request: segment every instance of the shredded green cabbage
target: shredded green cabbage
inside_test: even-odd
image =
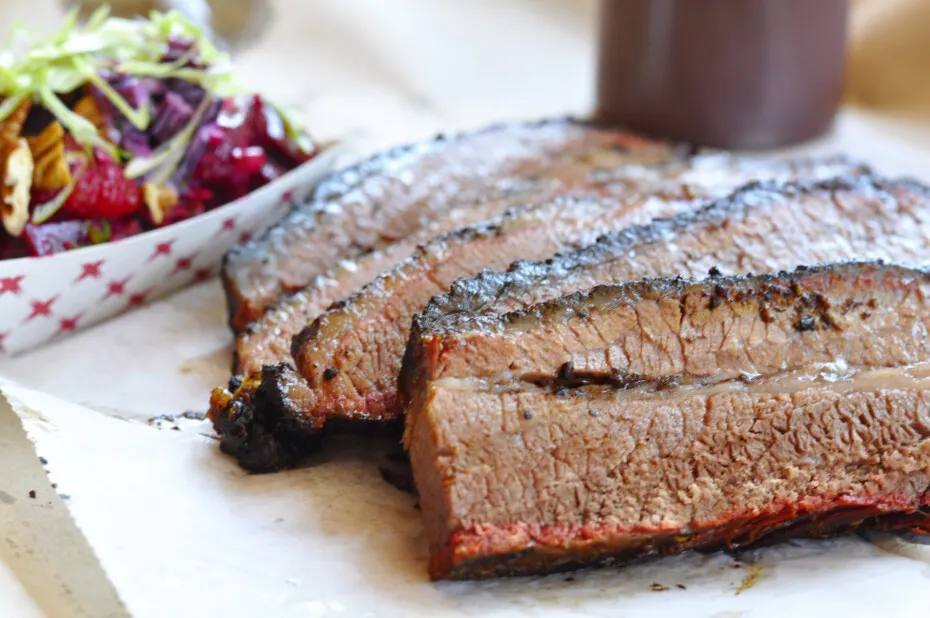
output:
[[[151,111],[146,107],[136,109],[101,77],[103,71],[108,70],[129,75],[181,79],[195,83],[217,96],[228,96],[237,91],[232,75],[229,58],[210,42],[203,31],[176,11],[152,12],[147,19],[127,19],[111,17],[107,6],[102,6],[83,24],[78,24],[76,9],[70,12],[61,31],[44,41],[34,41],[23,27],[15,27],[9,49],[0,54],[0,93],[4,98],[0,106],[0,121],[6,119],[24,99],[30,98],[42,104],[84,145],[103,148],[112,154],[117,154],[117,150],[102,137],[90,122],[68,109],[58,95],[68,93],[85,84],[93,84],[138,130],[146,130],[151,120]],[[187,57],[174,62],[162,62],[172,40],[191,41],[193,46]],[[184,66],[194,55],[205,70]]]

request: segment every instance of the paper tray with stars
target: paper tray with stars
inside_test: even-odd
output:
[[[0,261],[0,353],[16,354],[156,299],[191,283],[214,276],[218,271],[223,254],[232,246],[262,232],[285,213],[291,205],[306,199],[320,178],[332,169],[339,148],[329,147],[312,160],[245,197],[185,221],[118,241],[38,258],[25,258]]]

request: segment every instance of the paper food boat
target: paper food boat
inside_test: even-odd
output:
[[[259,234],[286,213],[291,206],[308,198],[318,181],[331,170],[341,149],[331,146],[309,161],[249,195],[191,219],[114,242],[82,248],[45,257],[0,260],[0,353],[16,354],[156,299],[191,283],[209,278],[218,272],[223,254],[232,246]]]

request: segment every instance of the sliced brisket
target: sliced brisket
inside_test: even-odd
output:
[[[263,365],[273,365],[283,362],[293,366],[290,350],[292,339],[333,303],[349,296],[414,253],[418,245],[444,232],[493,218],[532,196],[520,193],[503,198],[477,204],[451,206],[447,215],[407,238],[389,245],[383,249],[366,253],[353,260],[346,260],[299,291],[283,295],[265,309],[261,317],[245,326],[237,335],[234,359],[234,373],[248,376],[260,372]],[[592,187],[588,190],[596,195],[601,190],[607,191],[610,187]],[[565,187],[564,192],[571,192],[571,188]]]
[[[441,236],[420,248],[416,254],[341,303],[332,306],[294,339],[293,354],[299,371],[308,381],[315,405],[306,411],[313,417],[390,420],[399,419],[403,412],[397,401],[397,376],[412,319],[434,295],[445,293],[458,278],[475,274],[486,268],[504,268],[516,259],[539,259],[590,244],[602,234],[690,210],[710,201],[711,196],[721,196],[754,177],[819,177],[850,169],[850,164],[842,161],[752,162],[737,158],[716,156],[643,169],[619,169],[614,177],[625,174],[634,179],[628,186],[633,195],[617,201],[564,200],[514,210],[485,224]]]
[[[325,275],[318,276],[310,285],[298,292],[284,295],[268,307],[260,318],[249,324],[237,335],[234,373],[247,375],[257,372],[266,364],[291,363],[291,339],[312,322],[332,303],[344,299],[414,254],[417,245],[441,234],[491,219],[516,206],[528,207],[542,205],[560,196],[619,197],[659,190],[673,190],[681,193],[686,186],[694,195],[722,197],[738,185],[753,179],[802,177],[809,178],[828,178],[838,174],[865,171],[862,165],[842,159],[779,161],[735,157],[725,154],[712,153],[684,158],[682,150],[668,150],[668,161],[652,165],[631,164],[640,154],[633,150],[625,157],[613,152],[596,152],[575,168],[557,166],[545,172],[545,181],[522,181],[501,194],[493,192],[477,203],[453,201],[448,205],[448,212],[405,239],[352,260],[344,260]],[[648,202],[639,221],[671,212],[662,206],[650,213]],[[506,266],[511,260],[531,255],[515,253],[500,266]]]
[[[455,282],[449,294],[435,297],[414,322],[400,383],[401,399],[419,379],[418,368],[431,366],[429,361],[416,356],[430,349],[430,338],[446,332],[480,329],[485,314],[491,317],[605,283],[630,281],[646,276],[668,276],[703,277],[712,270],[723,273],[772,272],[804,264],[863,258],[922,263],[930,247],[930,189],[914,182],[881,180],[873,177],[854,177],[813,183],[775,184],[754,184],[700,211],[602,237],[596,244],[545,262],[517,262],[508,271],[486,271],[477,276]]]
[[[519,371],[487,377],[483,360],[450,368],[421,384],[408,411],[406,438],[432,554],[430,572],[433,578],[467,578],[548,571],[692,549],[738,548],[789,536],[820,536],[866,525],[930,534],[930,308],[928,271],[878,264],[848,263],[773,275],[712,279],[702,283],[669,279],[604,287],[482,322],[487,344],[470,339],[477,331],[438,334],[439,346],[467,343],[479,357],[498,358],[498,336],[515,338]],[[552,370],[561,360],[589,352],[595,369],[591,373]],[[561,344],[553,359],[545,358],[538,335],[544,331]]]
[[[543,122],[493,127],[476,133],[450,137],[438,137],[433,141],[392,149],[339,174],[321,184],[311,202],[298,206],[259,238],[233,249],[225,257],[222,274],[233,329],[238,330],[261,316],[264,310],[282,294],[299,290],[337,266],[341,260],[352,259],[371,250],[380,250],[441,218],[456,203],[464,205],[523,194],[541,194],[585,176],[598,166],[613,167],[621,162],[657,162],[673,157],[682,149],[644,140],[628,133],[567,120],[552,120]]]
[[[312,326],[305,337],[295,339],[298,354],[309,363],[302,367],[312,382],[302,382],[286,366],[265,372],[267,381],[255,376],[233,393],[220,388],[212,395],[210,416],[222,438],[222,449],[236,456],[242,464],[254,470],[273,470],[307,448],[294,432],[282,433],[279,452],[272,457],[265,457],[279,421],[296,409],[305,419],[299,426],[318,429],[327,418],[383,423],[398,420],[400,411],[396,403],[396,376],[412,315],[424,305],[431,294],[440,291],[458,276],[491,265],[503,266],[516,256],[548,255],[589,239],[607,229],[615,229],[665,213],[690,209],[707,199],[695,196],[716,193],[724,182],[736,183],[750,175],[815,177],[840,170],[860,171],[859,166],[841,161],[752,164],[743,160],[717,157],[697,159],[670,175],[674,165],[661,171],[643,167],[636,171],[641,187],[666,188],[663,194],[617,201],[570,200],[516,210],[488,224],[446,235],[421,248],[416,255],[345,302],[337,304]],[[263,404],[289,400],[287,409],[263,410]],[[277,390],[276,397],[253,398],[258,383],[266,393]],[[750,191],[737,200],[749,208],[755,197]],[[252,451],[252,436],[262,436],[260,449]],[[319,335],[323,333],[343,333],[343,338]],[[316,439],[309,437],[306,444],[316,444]]]
[[[450,378],[478,378],[496,383],[525,382],[564,388],[597,383],[623,387],[646,383],[668,387],[761,376],[814,364],[878,367],[917,363],[930,352],[922,310],[923,290],[912,272],[897,266],[855,262],[825,267],[800,268],[797,272],[749,277],[724,277],[716,274],[698,282],[679,278],[600,286],[496,317],[487,316],[460,329],[414,340],[409,345],[422,347],[410,355],[422,364],[412,370],[419,382],[409,390],[418,395],[429,381]]]

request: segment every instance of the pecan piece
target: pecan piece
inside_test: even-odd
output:
[[[80,98],[74,105],[73,111],[87,120],[95,127],[99,135],[105,139],[109,137],[101,110],[92,96],[88,94]]]
[[[142,186],[143,199],[149,210],[152,221],[156,225],[160,225],[164,220],[166,213],[179,203],[179,197],[176,191],[170,186],[158,185],[151,183],[144,183]]]
[[[0,125],[0,170],[2,177],[0,184],[0,219],[7,232],[13,236],[19,236],[29,218],[29,207],[33,168],[33,160],[27,141],[21,137],[22,129],[32,107],[32,99],[25,99]]]
[[[55,121],[48,125],[38,136],[27,138],[34,162],[34,166],[32,182],[36,189],[46,191],[58,191],[68,186],[73,179],[65,156],[64,137],[65,133],[59,122]]]
[[[33,171],[33,158],[27,142],[24,138],[19,138],[10,145],[5,146],[3,152],[3,162],[2,204],[0,202],[0,218],[6,231],[13,236],[19,236],[29,218],[29,208]]]
[[[5,148],[10,148],[15,147],[15,143],[21,136],[23,127],[32,107],[32,103],[31,99],[26,99],[14,110],[10,114],[7,118],[0,123],[0,144]]]

